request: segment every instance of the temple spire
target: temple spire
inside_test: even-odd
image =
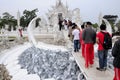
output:
[[[58,0],[58,3],[61,3],[61,0]]]
[[[67,0],[66,1],[66,7],[68,10],[68,5]]]
[[[61,0],[56,0],[56,6],[62,5],[62,4]]]
[[[61,0],[58,0],[58,4],[60,5],[62,3]]]

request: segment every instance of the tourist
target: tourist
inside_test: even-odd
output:
[[[20,36],[21,37],[23,37],[22,30],[22,28],[17,29],[19,30]]]
[[[68,24],[67,22],[68,28],[68,36],[71,41],[72,41],[72,21],[68,20]]]
[[[100,26],[100,30],[102,30],[98,32],[96,37],[96,41],[98,45],[98,53],[99,63],[99,67],[96,67],[97,70],[101,71],[105,71],[107,68],[107,61],[108,49],[105,49],[103,45],[104,41],[105,35],[104,33],[108,33],[110,35],[106,30],[106,25],[102,24]]]
[[[76,23],[72,23],[72,26],[76,26],[76,30],[77,28],[80,32],[81,31],[79,27]]]
[[[79,45],[80,41],[79,43],[80,37],[79,36],[80,32],[77,28],[77,25],[75,23],[72,28],[74,30],[72,32],[74,45],[74,52],[79,52],[80,47],[80,43]]]
[[[82,38],[82,34],[85,26],[85,23],[82,24],[84,25],[81,25],[80,37],[80,41],[82,53],[82,57],[85,57],[84,51],[86,50],[84,50],[85,46],[84,42]]]
[[[59,23],[58,21],[59,27],[59,31],[61,31],[63,26],[63,24],[62,26],[63,21],[59,19]]]
[[[67,20],[64,19],[63,21],[64,29],[67,30],[68,30],[67,24]]]
[[[89,68],[88,67],[93,65],[94,61],[93,63],[94,57],[94,45],[96,38],[96,33],[92,28],[92,23],[90,22],[86,22],[86,26],[87,25],[82,34],[82,38],[85,44],[85,68]]]
[[[112,55],[114,58],[113,62],[114,68],[114,74],[115,72],[114,77],[114,79],[112,80],[120,80],[120,39],[116,41],[113,47],[112,51]]]

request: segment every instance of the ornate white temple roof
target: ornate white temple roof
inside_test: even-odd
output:
[[[73,10],[70,10],[68,9],[67,0],[66,3],[64,3],[60,0],[56,0],[56,3],[53,7],[52,5],[52,9],[49,9],[47,14],[48,20],[49,18],[49,22],[51,25],[55,25],[53,24],[58,23],[58,18],[59,14],[61,14],[63,19],[72,20],[77,23],[79,23],[79,20],[81,25],[80,14],[80,10],[77,9],[79,8],[77,8]],[[78,18],[79,18],[79,19],[78,20]]]

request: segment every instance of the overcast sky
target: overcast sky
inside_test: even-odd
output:
[[[103,15],[118,15],[120,20],[120,0],[63,0],[62,1],[65,5],[66,3],[66,1],[67,1],[69,9],[74,10],[72,9],[79,8],[80,10],[80,16],[81,16],[83,21],[89,21],[94,22],[92,23],[98,22],[98,18],[100,11],[102,14]],[[21,13],[22,16],[22,13],[25,9],[30,10],[34,10],[32,9],[38,8],[39,12],[38,14],[41,16],[42,15],[47,12],[48,9],[51,9],[51,6],[54,5],[55,5],[56,1],[57,0],[0,0],[0,16],[1,16],[3,12],[8,12],[14,16],[16,17],[18,9]]]

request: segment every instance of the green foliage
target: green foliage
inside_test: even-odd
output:
[[[92,25],[94,26],[92,27],[97,28],[98,26],[98,24],[96,23]]]
[[[7,12],[4,12],[3,15],[3,19],[10,20],[14,18],[15,17],[11,15]]]
[[[115,33],[114,26],[116,21],[118,17],[117,15],[104,15],[103,19],[104,18],[107,19],[111,25],[113,33],[114,31]]]
[[[35,9],[31,11],[25,10],[23,11],[23,15],[20,20],[21,22],[21,24],[20,25],[24,27],[27,27],[30,21],[37,16],[36,13],[37,11],[38,13],[38,9]]]
[[[13,16],[7,12],[4,12],[3,15],[3,17],[0,17],[0,30],[3,26],[4,29],[5,25],[9,25],[9,29],[7,30],[11,30],[11,28],[12,26],[15,31],[16,27],[14,26],[17,26],[17,19],[13,18],[15,17]],[[20,26],[24,27],[23,28],[28,26],[29,22],[34,18],[37,16],[36,13],[37,11],[38,13],[38,9],[35,9],[30,11],[28,10],[24,10],[23,12],[23,16],[21,16],[20,21]],[[40,21],[40,19],[37,19],[36,22],[36,27],[38,25],[38,21]]]
[[[117,15],[104,15],[103,19],[104,18],[108,20],[108,21],[114,24],[115,24],[116,21],[118,17]]]
[[[16,24],[17,26],[17,20],[13,18],[15,17],[11,15],[7,12],[6,12],[2,14],[4,15],[3,16],[0,20],[0,28],[4,27],[6,24],[9,25],[8,31],[9,29],[10,31],[12,26],[15,31],[15,28]]]
[[[41,20],[39,17],[36,21],[36,28],[39,24],[39,20],[40,22]]]

